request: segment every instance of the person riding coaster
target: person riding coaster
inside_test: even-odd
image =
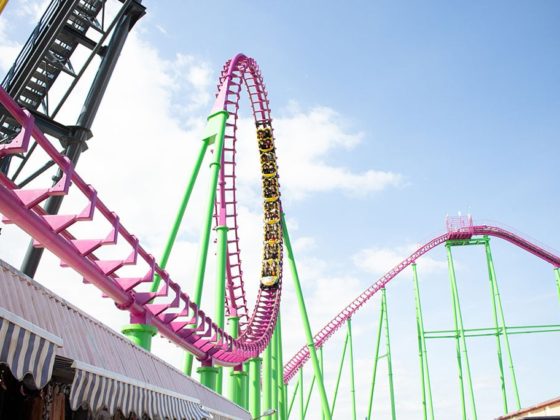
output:
[[[269,259],[264,261],[263,261],[261,281],[262,285],[268,287],[272,286],[276,284],[278,280],[278,271],[280,265],[278,260]]]
[[[278,242],[281,238],[281,227],[279,223],[275,223],[277,224],[266,224],[265,227],[265,242],[270,244],[274,244]]]
[[[279,244],[275,244],[265,243],[264,248],[263,256],[265,260],[274,259],[278,259],[279,254]]]
[[[276,164],[273,162],[267,162],[262,165],[262,173],[265,178],[270,178],[276,176]]]

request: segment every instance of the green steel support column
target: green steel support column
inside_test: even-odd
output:
[[[560,268],[555,268],[554,270],[555,274],[557,290],[559,299],[560,302]]]
[[[166,244],[163,255],[158,265],[163,269],[165,269],[179,230],[182,221],[192,192],[209,144],[213,137],[207,137],[202,141],[202,145],[185,192],[177,213],[174,223]],[[155,292],[158,290],[161,278],[157,275],[156,275],[151,287],[151,292]]]
[[[467,348],[463,323],[456,280],[453,260],[451,250],[451,246],[448,242],[446,246],[450,281],[451,285],[453,308],[455,327],[458,334],[457,344],[458,356],[458,361],[461,374],[460,378],[461,382],[462,398],[463,418],[466,419],[466,410],[464,398],[464,388],[462,376],[462,366],[461,359],[464,359],[465,365],[467,385],[469,389],[469,393],[473,420],[477,420],[477,415],[474,394]]]
[[[254,357],[248,361],[249,379],[249,410],[251,413],[252,417],[256,417],[262,413],[261,410],[261,365],[262,359],[258,357]]]
[[[384,308],[383,301],[382,299],[378,328],[378,332],[376,342],[376,346],[372,377],[372,381],[371,385],[369,401],[368,406],[368,414],[367,419],[371,420],[371,416],[373,401],[376,378],[377,368],[379,357],[379,353],[381,338],[381,334],[383,326],[384,312]]]
[[[503,365],[503,360],[500,335],[501,333],[498,321],[496,298],[497,291],[495,286],[497,286],[494,282],[494,277],[493,266],[490,254],[489,243],[489,239],[485,237],[486,240],[485,245],[488,273],[489,278],[494,322],[496,335],[497,355],[500,374],[500,382],[502,395],[504,414],[509,412],[508,408],[507,393]]]
[[[205,130],[204,139],[210,144],[215,143],[215,148],[214,159],[210,166],[211,172],[210,191],[207,206],[205,223],[202,231],[203,235],[200,248],[199,260],[197,270],[197,280],[193,296],[195,304],[200,305],[201,301],[210,237],[219,172],[221,167],[223,148],[224,135],[226,122],[229,115],[227,111],[221,110],[209,116]],[[185,364],[185,373],[190,376],[192,372],[193,357],[191,353],[187,353]]]
[[[299,372],[300,393],[300,418],[301,420],[305,420],[305,416],[304,397],[304,391],[303,370],[303,366],[301,366]]]
[[[334,395],[333,395],[331,411],[331,416],[334,416],[334,413],[337,396],[340,382],[342,373],[342,371],[345,359],[346,351],[348,343],[348,334],[347,332],[343,348],[343,350],[338,372],[337,379],[335,387]]]
[[[200,377],[200,383],[204,385],[212,390],[216,390],[216,383],[218,375],[218,367],[208,365],[204,365],[197,368],[197,372],[199,373]]]
[[[281,318],[280,313],[278,314],[276,330],[277,334],[277,366],[278,408],[278,418],[281,420],[285,420],[287,416],[286,415],[286,396],[284,392],[285,388],[284,386],[283,373],[282,331],[281,326]]]
[[[320,364],[320,368],[323,375],[324,375],[324,360],[323,347],[320,347],[318,351],[319,351]],[[324,420],[324,415],[322,415],[322,419]]]
[[[224,225],[216,226],[217,236],[217,264],[215,290],[216,290],[215,299],[215,315],[213,319],[217,326],[223,330],[225,329],[225,287],[227,248],[227,239],[228,227]],[[219,370],[217,379],[216,392],[222,395],[223,375],[224,370],[222,367],[218,367]],[[238,322],[234,321],[235,335],[233,336],[237,337]]]
[[[285,383],[283,387],[284,405],[285,418],[286,420],[289,418],[288,403],[288,385],[286,384]]]
[[[498,310],[499,319],[503,333],[505,348],[508,360],[509,368],[515,396],[517,409],[521,409],[520,399],[513,362],[506,325],[504,312],[503,309],[497,281],[488,237],[486,237],[485,248],[491,287],[494,310]],[[507,400],[504,400],[506,412],[507,412]],[[505,397],[505,383],[503,383],[504,391],[504,399]],[[500,354],[501,357],[501,348],[499,348]],[[497,338],[499,342],[499,334]]]
[[[396,420],[396,411],[394,389],[393,380],[392,363],[390,343],[388,313],[386,295],[386,290],[384,287],[382,290],[382,303],[384,310],[385,315],[384,318],[385,329],[386,345],[386,352],[388,368],[389,385],[390,393],[391,408],[392,420]]]
[[[151,325],[143,324],[130,324],[124,326],[121,331],[128,339],[138,346],[148,351],[151,351],[151,346],[152,338],[157,332],[157,328]]]
[[[304,411],[304,418],[306,417],[312,393],[315,383],[315,377],[313,377],[312,380],[310,388],[306,399]]]
[[[290,265],[295,290],[306,336],[307,346],[308,346],[313,367],[315,376],[317,380],[319,395],[320,393],[321,406],[326,420],[331,420],[330,410],[318,358],[316,352],[312,333],[309,320],[306,309],[303,294],[295,260],[292,249],[284,214],[282,214],[283,237],[287,253],[287,257]]]
[[[271,388],[272,408],[277,411],[269,418],[272,420],[278,420],[278,356],[277,352],[278,348],[278,340],[277,325],[276,325],[271,341]]]
[[[228,392],[228,399],[232,400],[233,402],[246,409],[248,408],[247,396],[245,392],[246,388],[247,372],[243,371],[243,366],[241,365],[229,369]],[[234,316],[228,318],[230,334],[233,338],[237,338],[239,331],[239,317]]]
[[[202,142],[201,148],[188,184],[181,203],[173,226],[161,259],[159,265],[162,269],[165,269],[182,220],[196,180],[209,143],[210,138],[205,138]],[[137,345],[148,351],[151,351],[151,345],[152,337],[157,333],[157,329],[154,330],[155,327],[144,324],[131,324],[123,327],[121,332],[129,339]],[[161,279],[156,274],[150,290],[154,292],[158,290]]]
[[[354,368],[353,345],[352,333],[351,324],[351,318],[348,318],[347,323],[348,332],[349,352],[350,376],[350,389],[352,405],[352,419],[356,420],[356,410],[355,389]]]
[[[287,413],[288,420],[291,414],[296,397],[298,395],[298,391],[300,384],[298,379],[298,382],[296,382],[296,386],[295,386],[293,394],[290,402],[289,405]]]
[[[417,269],[416,262],[412,264],[416,312],[417,328],[420,365],[422,396],[423,414],[424,420],[427,420],[428,405],[429,405],[430,419],[434,420],[434,415],[431,391],[431,386],[429,374],[427,353],[422,310],[420,297],[420,293],[417,274]]]
[[[195,183],[203,160],[208,147],[210,138],[203,139],[201,148],[188,184],[186,189],[167,242],[161,259],[159,265],[162,269],[165,269],[172,249],[191,194]],[[150,352],[152,337],[156,334],[157,330],[152,326],[144,324],[131,324],[123,327],[121,331],[128,338],[137,345]],[[153,292],[157,292],[161,280],[157,273],[149,291]]]
[[[263,387],[262,402],[261,409],[263,412],[267,410],[272,408],[272,390],[271,383],[272,359],[271,348],[272,338],[265,350],[263,357],[263,368],[262,389]]]

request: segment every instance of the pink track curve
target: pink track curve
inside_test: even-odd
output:
[[[556,267],[560,267],[560,257],[540,247],[521,237],[502,228],[488,225],[482,225],[463,228],[438,236],[419,248],[413,253],[394,267],[376,282],[359,295],[354,301],[347,306],[313,337],[316,348],[321,348],[335,332],[343,326],[345,322],[355,314],[370,298],[407,267],[429,251],[449,240],[458,239],[467,239],[475,235],[485,235],[497,237],[505,240],[540,258]],[[284,365],[284,382],[287,384],[310,357],[308,346],[304,346]]]
[[[224,219],[230,230],[228,234],[227,290],[228,312],[237,314],[243,321],[243,332],[237,340],[219,328],[190,298],[170,276],[140,244],[138,239],[121,225],[119,217],[98,198],[97,192],[76,173],[70,161],[59,153],[35,124],[32,116],[18,104],[0,87],[0,102],[23,128],[12,142],[0,145],[0,157],[27,151],[31,137],[64,174],[59,182],[51,188],[19,188],[4,175],[0,173],[0,210],[6,223],[16,224],[34,238],[36,246],[45,247],[60,258],[64,264],[79,272],[85,280],[100,289],[106,297],[113,299],[118,308],[130,311],[132,322],[152,324],[158,328],[160,334],[192,353],[202,362],[233,366],[259,355],[267,345],[274,329],[280,304],[281,290],[281,275],[276,288],[260,289],[253,314],[249,320],[240,265],[235,189],[235,150],[239,96],[242,84],[248,89],[255,122],[271,120],[266,90],[256,61],[240,54],[227,62],[221,75],[217,96],[213,111],[226,110],[231,116],[227,123],[226,134],[216,209],[216,222],[223,224]],[[69,194],[86,199],[86,208],[78,214],[46,215],[39,204],[51,196]],[[68,229],[78,223],[87,222],[95,219],[109,225],[107,234],[94,238],[75,237]],[[117,244],[128,247],[130,254],[111,260],[98,258],[94,253],[101,248]],[[117,271],[126,266],[133,267],[139,273],[122,278]],[[156,273],[162,280],[157,292],[147,292]]]

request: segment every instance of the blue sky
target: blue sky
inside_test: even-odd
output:
[[[77,171],[98,189],[106,203],[117,210],[155,255],[159,254],[197,148],[196,142],[211,102],[217,76],[224,61],[240,51],[256,58],[262,69],[277,124],[277,143],[284,205],[291,228],[314,329],[318,330],[353,298],[419,244],[443,232],[445,215],[470,211],[476,221],[492,220],[511,227],[559,250],[556,182],[560,177],[558,166],[560,119],[559,31],[560,4],[553,1],[525,2],[442,1],[416,2],[246,2],[144,1],[149,13],[138,23],[128,41],[93,130],[95,136]],[[546,264],[494,239],[494,255],[508,321],[512,324],[557,323],[560,316],[552,271]],[[400,416],[419,419],[417,370],[411,273],[407,271],[394,281],[388,292]],[[558,347],[558,335],[513,338],[512,343],[524,406],[559,395],[553,384],[552,347]],[[455,250],[465,321],[470,327],[492,325],[482,249]],[[242,243],[247,273],[256,270],[259,251],[258,175],[253,146],[241,144]],[[446,327],[452,325],[444,250],[438,250],[419,263],[427,325]],[[44,2],[11,0],[0,20],[0,70],[4,75],[35,23]],[[494,418],[500,410],[493,339],[472,341],[473,369],[479,397],[479,418]],[[127,321],[105,301],[83,302],[83,287],[70,273],[60,274],[53,258],[37,278],[115,328]],[[363,417],[373,344],[379,300],[375,299],[355,319],[359,417]],[[456,409],[453,343],[430,344],[435,377],[436,413],[452,419]],[[172,267],[190,291],[189,277],[197,255],[198,215],[186,223]],[[283,324],[287,359],[304,343],[289,276],[287,276]],[[340,335],[327,348],[329,395],[342,341]],[[23,252],[5,240],[0,242],[2,257],[17,266]],[[386,386],[378,391],[381,418],[388,415]],[[179,364],[180,354],[162,344],[159,355]],[[205,188],[201,186],[191,209],[194,214],[203,207]],[[349,408],[347,379],[338,406],[342,413]],[[25,244],[12,227],[5,227],[2,237]],[[69,124],[81,103],[77,97],[65,115]],[[213,300],[209,285],[204,300],[211,309]],[[253,135],[246,120],[244,134]],[[310,412],[318,412],[316,397]],[[163,152],[154,162],[154,150]]]

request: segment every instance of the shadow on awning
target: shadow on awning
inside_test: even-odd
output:
[[[18,381],[23,381],[29,388],[42,389],[51,379],[57,348],[61,347],[63,343],[62,339],[12,313],[0,307],[0,363],[6,365]]]

